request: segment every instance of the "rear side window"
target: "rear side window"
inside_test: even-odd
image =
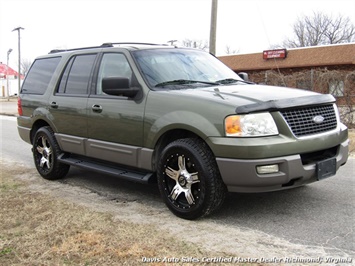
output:
[[[90,79],[90,75],[96,58],[96,54],[92,54],[88,55],[82,55],[76,56],[71,59],[67,65],[65,70],[62,76],[58,89],[58,93],[75,94],[83,95],[84,94],[88,94],[88,87]]]
[[[27,75],[22,87],[21,93],[26,94],[37,94],[41,95],[44,94],[51,79],[62,57],[54,57],[52,58],[38,59],[33,63],[29,72]]]

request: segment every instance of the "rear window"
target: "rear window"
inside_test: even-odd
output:
[[[61,59],[60,57],[54,57],[52,58],[38,59],[33,63],[29,72],[27,75],[22,87],[21,93],[26,94],[44,94],[51,79]]]

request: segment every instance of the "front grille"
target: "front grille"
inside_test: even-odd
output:
[[[337,126],[337,121],[336,114],[334,108],[332,104],[328,105],[302,108],[293,110],[281,111],[281,113],[287,122],[295,136],[299,137],[326,132],[335,129]],[[321,122],[316,123],[314,120],[317,115],[319,119],[321,115],[325,119]]]

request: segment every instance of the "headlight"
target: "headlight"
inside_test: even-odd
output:
[[[232,115],[225,118],[225,128],[226,136],[245,137],[250,137],[265,136],[276,135],[278,134],[278,130],[274,121],[270,113],[255,113],[257,114],[236,115]]]

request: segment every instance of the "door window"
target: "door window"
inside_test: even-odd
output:
[[[105,54],[104,54],[101,62],[98,75],[97,90],[96,94],[104,94],[102,91],[102,79],[108,77],[124,77],[129,79],[131,85],[132,75],[132,71],[128,62],[126,58],[123,54],[115,53],[107,53]]]
[[[96,54],[92,54],[88,55],[81,55],[73,57],[69,62],[62,76],[58,89],[58,93],[72,94],[87,95],[88,93],[88,89],[90,77],[96,56]]]

